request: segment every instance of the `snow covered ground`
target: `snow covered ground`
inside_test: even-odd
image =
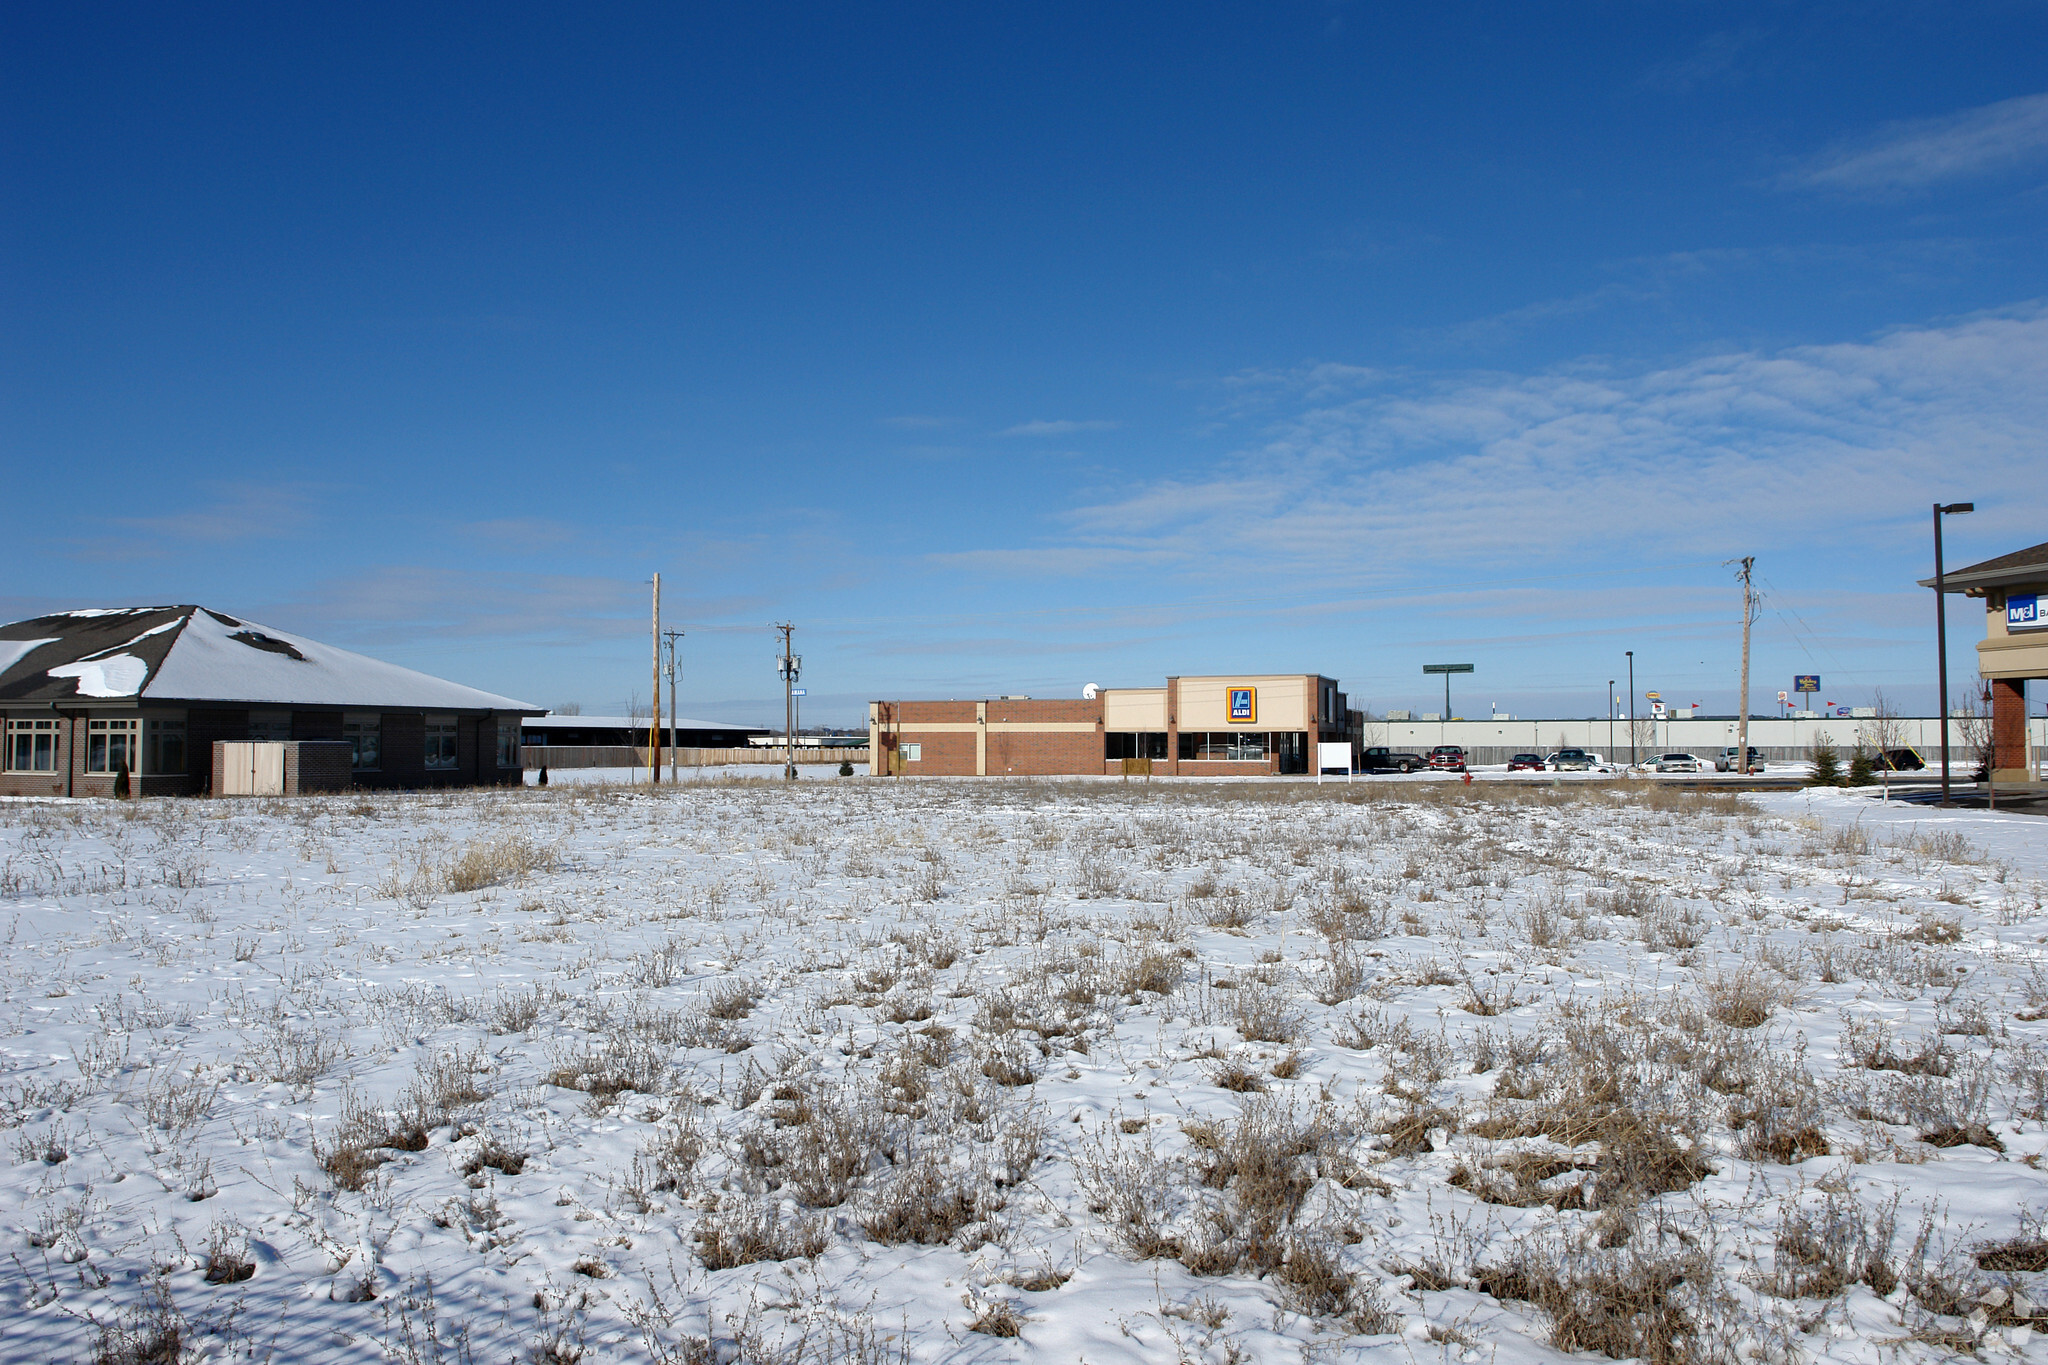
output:
[[[2029,816],[1920,810],[1845,791],[1738,796],[1606,783],[883,782],[714,780],[654,791],[560,782],[543,791],[0,806],[0,1240],[0,1358],[11,1360],[546,1361],[1333,1360],[1370,1347],[1461,1365],[1607,1356],[1782,1361],[2048,1355],[2048,1172],[2048,824]]]

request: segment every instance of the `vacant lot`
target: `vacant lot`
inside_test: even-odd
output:
[[[1905,810],[1846,793],[1745,798],[1553,788],[920,783],[710,782],[660,794],[594,787],[417,797],[0,805],[0,1355],[10,1360],[547,1361],[1329,1360],[1365,1345],[1467,1365],[1592,1353],[1666,1361],[2048,1355],[2048,1126],[2048,825],[2025,817]]]

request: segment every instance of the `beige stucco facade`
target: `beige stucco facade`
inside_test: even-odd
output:
[[[1984,678],[2025,679],[2048,677],[2048,629],[2009,631],[2007,621],[2008,594],[2028,593],[2048,598],[2048,576],[2039,581],[1985,592],[1986,633],[1977,646],[1980,673]]]

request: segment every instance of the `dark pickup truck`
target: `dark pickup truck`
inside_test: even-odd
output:
[[[1418,771],[1427,766],[1427,760],[1419,754],[1393,751],[1385,747],[1367,747],[1362,752],[1360,770],[1365,772],[1392,771],[1407,773]]]

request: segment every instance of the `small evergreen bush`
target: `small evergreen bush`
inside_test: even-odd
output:
[[[1872,757],[1860,743],[1853,749],[1849,766],[1847,784],[1852,787],[1860,787],[1872,785],[1875,780]]]
[[[126,762],[122,762],[117,769],[113,786],[113,795],[118,799],[126,799],[130,797],[132,788],[131,783],[130,768]]]
[[[838,775],[842,777],[855,775],[853,766],[849,760],[843,760],[838,769]]]
[[[1839,753],[1831,741],[1824,735],[1815,740],[1810,749],[1812,772],[1807,785],[1822,786],[1843,786],[1843,778]]]

